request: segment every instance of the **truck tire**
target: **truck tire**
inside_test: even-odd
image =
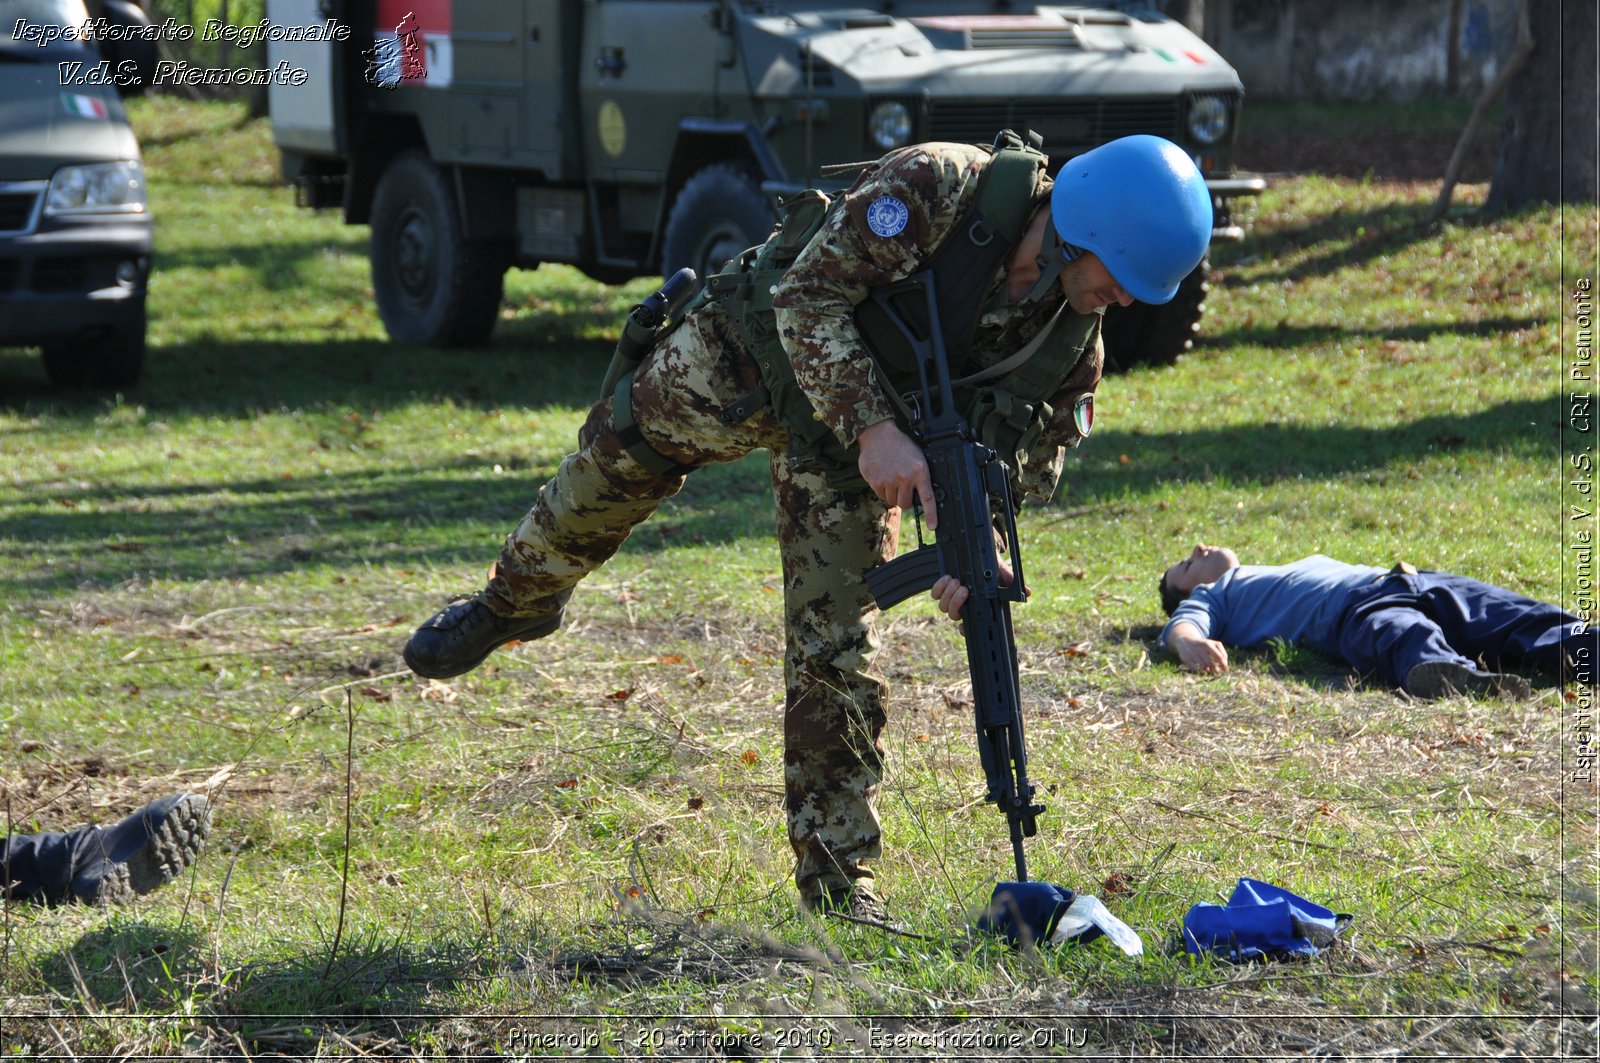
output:
[[[55,387],[71,390],[131,387],[136,383],[142,371],[145,349],[145,330],[142,320],[138,326],[110,333],[90,341],[58,346],[46,346],[42,352],[43,367],[48,378]]]
[[[486,342],[497,320],[508,257],[501,245],[465,239],[452,185],[447,174],[420,152],[410,151],[397,156],[383,172],[372,203],[369,251],[372,281],[379,314],[392,341],[435,346],[476,346]]]
[[[1172,364],[1182,354],[1191,348],[1205,310],[1205,299],[1208,289],[1209,261],[1203,261],[1181,281],[1176,296],[1166,304],[1153,305],[1136,302],[1125,307],[1112,306],[1107,309],[1103,324],[1103,334],[1108,371],[1125,371],[1137,365],[1159,366]]]
[[[701,278],[708,277],[741,252],[766,240],[775,225],[776,216],[752,173],[742,165],[724,162],[708,166],[691,175],[672,206],[664,235],[662,273],[668,277],[684,266],[692,267]]]

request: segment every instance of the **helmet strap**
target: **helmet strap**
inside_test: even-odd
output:
[[[1052,219],[1045,227],[1046,231],[1036,263],[1040,271],[1039,277],[1030,288],[1022,302],[1028,303],[1037,302],[1045,296],[1056,283],[1066,267],[1083,254],[1083,249],[1070,244],[1063,240]]]

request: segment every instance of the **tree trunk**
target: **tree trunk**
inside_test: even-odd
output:
[[[1205,0],[1166,0],[1164,11],[1169,17],[1183,25],[1196,35],[1204,39],[1204,18]]]
[[[1597,10],[1594,0],[1528,0],[1534,47],[1529,59],[1507,87],[1499,151],[1486,208],[1490,212],[1509,211],[1534,202],[1583,202],[1596,200],[1596,144],[1600,121],[1597,111]]]

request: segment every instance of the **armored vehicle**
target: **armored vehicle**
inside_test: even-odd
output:
[[[1243,86],[1234,70],[1200,39],[1162,15],[1085,4],[1028,6],[1005,0],[870,0],[838,7],[783,0],[268,0],[270,63],[307,72],[298,84],[273,83],[269,107],[285,173],[305,207],[339,207],[347,222],[370,224],[373,287],[389,336],[403,342],[468,345],[485,341],[496,321],[505,269],[563,261],[606,283],[692,267],[703,276],[769,234],[777,196],[806,187],[840,187],[849,177],[828,177],[829,165],[874,158],[905,143],[930,140],[990,142],[1002,128],[1034,131],[1057,163],[1118,136],[1150,132],[1178,142],[1194,155],[1216,199],[1218,238],[1241,235],[1228,207],[1235,197],[1259,191],[1262,183],[1230,169]],[[1170,305],[1123,308],[1107,321],[1108,349],[1118,364],[1169,361],[1186,348],[1202,314],[1206,267],[1203,263]],[[318,24],[344,32],[308,33]]]

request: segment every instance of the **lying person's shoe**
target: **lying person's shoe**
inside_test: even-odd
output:
[[[1497,696],[1514,700],[1527,699],[1532,693],[1531,684],[1521,676],[1505,673],[1483,672],[1455,662],[1426,662],[1414,666],[1406,676],[1404,689],[1418,698],[1435,699],[1456,694],[1467,694],[1479,696]]]
[[[405,662],[415,674],[434,679],[446,679],[466,673],[481,664],[493,650],[509,642],[534,640],[554,633],[563,621],[565,594],[555,611],[526,617],[505,617],[495,612],[486,604],[482,595],[456,600],[420,626],[407,642],[403,654]]]
[[[211,827],[211,808],[206,798],[197,794],[184,794],[158,799],[109,828],[90,828],[75,840],[72,857],[73,871],[70,888],[72,896],[83,903],[101,905],[125,903],[172,881],[196,860],[204,849]]]

